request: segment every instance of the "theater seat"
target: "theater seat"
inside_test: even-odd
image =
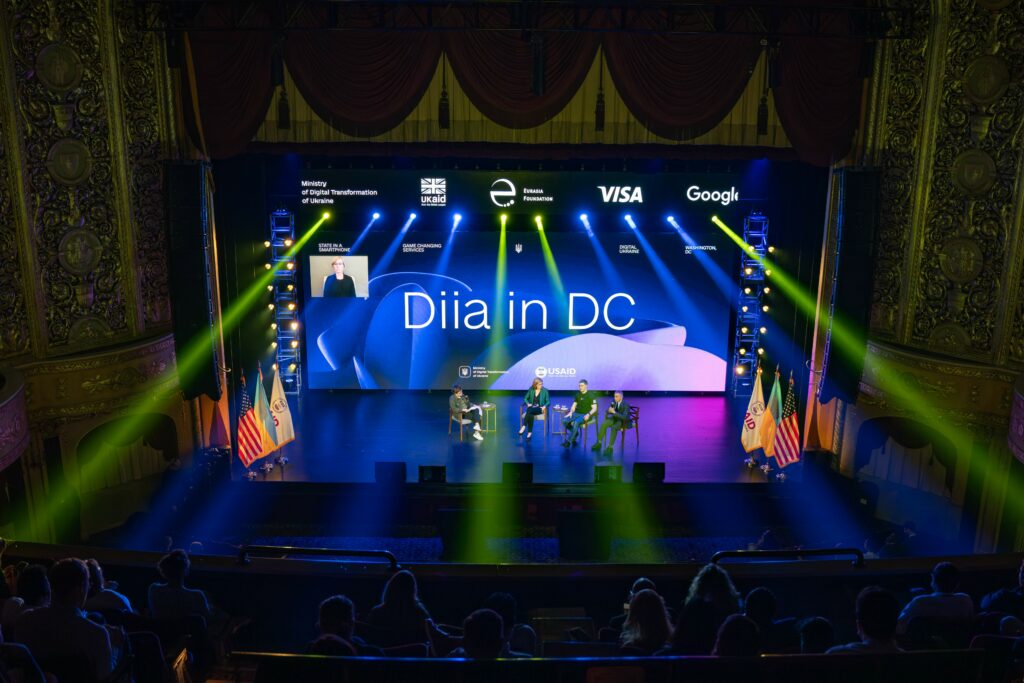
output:
[[[907,627],[906,633],[901,642],[905,649],[914,650],[961,649],[968,647],[970,640],[971,621],[967,620],[954,620],[925,617],[918,617],[911,620]]]
[[[607,642],[548,641],[542,644],[542,656],[551,658],[574,657],[616,657],[619,653],[619,643]]]

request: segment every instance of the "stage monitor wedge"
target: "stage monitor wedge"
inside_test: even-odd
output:
[[[633,466],[633,482],[644,484],[659,484],[664,482],[665,476],[665,462],[635,462]]]

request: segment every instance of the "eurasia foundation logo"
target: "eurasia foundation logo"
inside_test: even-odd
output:
[[[515,203],[516,192],[516,188],[510,179],[500,178],[492,183],[490,193],[490,200],[497,206],[503,208],[511,206]]]
[[[446,206],[446,178],[421,178],[421,206]]]

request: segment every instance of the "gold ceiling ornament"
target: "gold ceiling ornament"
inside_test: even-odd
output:
[[[83,65],[77,52],[70,47],[60,42],[56,42],[48,44],[40,50],[35,61],[35,74],[47,89],[57,94],[63,94],[77,87],[81,80],[83,73]]]
[[[985,193],[994,185],[996,178],[996,169],[994,161],[987,153],[980,149],[972,148],[960,153],[953,163],[951,171],[954,183],[967,194],[974,195],[980,195]]]
[[[984,55],[972,61],[965,70],[963,78],[963,91],[966,98],[973,103],[982,106],[988,105],[999,99],[1007,90],[1010,80],[1009,69],[1003,60],[993,55]]]
[[[957,237],[949,240],[944,244],[939,253],[939,260],[940,268],[945,276],[955,283],[967,283],[978,277],[984,265],[984,258],[980,246],[972,239],[964,237]]]
[[[92,155],[88,148],[82,141],[72,138],[64,138],[54,143],[50,149],[47,158],[47,169],[52,177],[59,183],[71,186],[80,184],[88,178],[92,169]]]

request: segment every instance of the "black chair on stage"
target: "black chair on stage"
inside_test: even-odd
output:
[[[624,450],[625,433],[629,428],[635,431],[636,444],[638,447],[639,443],[639,416],[640,410],[638,406],[629,406],[630,426],[621,430],[621,445]]]

